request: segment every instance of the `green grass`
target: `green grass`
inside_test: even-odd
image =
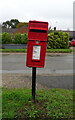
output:
[[[26,52],[26,49],[0,49],[0,52]]]
[[[16,117],[18,111],[31,97],[31,91],[28,89],[24,90],[26,89],[13,89],[9,90],[7,89],[3,89],[3,93],[2,91],[3,95],[2,93],[3,98],[2,96],[3,110],[3,116],[2,114],[3,118],[12,118]]]
[[[59,53],[71,53],[72,51],[72,49],[47,49],[47,52],[56,53],[54,52]]]
[[[56,53],[54,52],[61,53],[71,53],[73,51],[70,49],[48,49],[45,51],[52,53]],[[24,49],[0,49],[0,52],[26,52],[28,50]]]
[[[2,101],[3,105],[3,120],[4,118],[15,119],[13,118],[19,119],[23,118],[24,119],[29,118],[29,120],[35,120],[33,119],[40,120],[39,118],[42,118],[42,120],[45,118],[52,118],[48,120],[56,120],[56,118],[63,118],[63,120],[66,118],[73,118],[73,92],[72,90],[62,89],[55,89],[57,88],[46,90],[37,90],[36,95],[36,102],[34,103],[32,102],[31,95],[31,90],[29,89],[21,89],[23,88],[17,89],[4,89],[3,87],[3,103]]]

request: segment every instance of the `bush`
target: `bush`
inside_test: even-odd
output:
[[[22,34],[19,33],[15,34],[13,38],[14,38],[13,41],[14,44],[20,44],[21,42],[21,35]]]
[[[13,39],[13,43],[16,44],[23,44],[27,43],[27,34],[26,33],[21,35],[22,34],[18,33],[14,35]]]
[[[11,43],[18,44],[23,44],[27,43],[27,33],[23,34],[18,33],[14,35],[9,33],[3,32],[5,33],[0,34],[0,45],[1,43],[4,44],[13,44]]]
[[[49,34],[48,35],[48,43],[47,48],[52,49],[65,49],[69,48],[69,37],[68,33],[64,32],[59,32],[55,31],[57,32],[53,32]]]
[[[25,34],[21,35],[21,43],[23,44],[27,43],[27,38],[28,40],[26,32]]]
[[[3,34],[2,32],[2,44],[8,44],[12,43],[12,41],[11,34],[9,33],[4,32]]]

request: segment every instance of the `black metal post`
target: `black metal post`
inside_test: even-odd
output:
[[[32,98],[33,102],[35,102],[35,98],[36,86],[36,67],[32,67]]]

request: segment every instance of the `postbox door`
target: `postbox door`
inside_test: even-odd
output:
[[[46,48],[46,42],[40,42],[37,44],[36,45],[35,41],[28,41],[27,55],[27,57],[26,66],[31,67],[44,67],[45,58]]]

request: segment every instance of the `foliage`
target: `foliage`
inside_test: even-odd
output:
[[[69,119],[73,118],[73,92],[72,90],[60,89],[55,88],[47,90],[38,90],[36,93],[36,100],[35,105],[32,101],[31,94],[31,90],[29,89],[25,89],[22,88],[18,89],[3,89],[3,93],[2,97],[3,101],[2,100],[3,112],[3,118],[12,119],[23,119],[21,118],[25,119],[29,118],[31,120],[31,119],[33,120],[38,117],[38,119],[41,118],[43,119],[48,118],[50,119],[51,117],[51,120],[55,120],[57,118],[63,119],[67,118]]]
[[[4,32],[3,34],[2,32],[2,44],[8,44],[12,43],[12,41],[11,34],[9,33]]]
[[[28,37],[26,32],[25,34],[21,35],[21,39],[22,43],[23,44],[27,43]]]
[[[54,32],[52,32],[48,34],[48,44],[47,48],[52,49],[65,49],[69,48],[69,37],[68,33],[64,32],[59,31],[61,32],[56,31]]]
[[[18,44],[23,44],[27,43],[27,33],[23,34],[18,33],[14,35],[9,33],[3,32],[5,33],[0,34],[0,44],[1,42],[1,35],[2,37],[2,44],[13,44],[11,43]]]
[[[11,22],[11,28],[16,28],[16,25],[20,22],[16,19],[11,19],[10,24]]]
[[[27,43],[27,34],[26,33],[24,34],[16,33],[13,38],[14,38],[13,41],[14,44],[23,44]]]
[[[12,19],[9,21],[3,22],[2,27],[5,28],[16,28],[16,25],[20,22],[16,19]]]
[[[48,34],[52,32],[52,30],[51,25],[48,30]]]
[[[16,44],[20,44],[21,42],[21,34],[20,33],[16,33],[14,36],[13,43]]]
[[[21,28],[19,27],[27,26],[28,28],[28,23],[26,22],[19,22],[16,26],[16,28]]]

